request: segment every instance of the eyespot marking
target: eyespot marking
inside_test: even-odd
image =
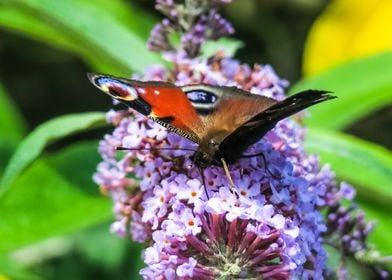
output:
[[[103,91],[113,97],[113,98],[121,100],[130,101],[134,100],[138,98],[138,94],[135,88],[134,87],[123,82],[112,78],[106,77],[99,77],[95,79],[95,81],[96,85]]]
[[[202,90],[191,90],[186,92],[185,92],[189,101],[196,104],[207,105],[214,105],[218,98],[214,93]]]

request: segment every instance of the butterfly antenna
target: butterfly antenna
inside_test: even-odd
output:
[[[210,198],[209,197],[208,190],[206,186],[205,178],[204,174],[204,170],[200,167],[198,166],[199,171],[201,175],[204,188],[206,196],[209,201]]]
[[[224,159],[224,158],[219,159],[221,160],[223,167],[225,173],[229,181],[229,185],[230,184],[232,189],[234,190],[235,189],[235,185],[232,179],[231,175],[229,171],[228,166],[225,160]]]
[[[114,149],[118,150],[131,151],[139,151],[143,150],[152,151],[172,150],[176,150],[191,151],[195,152],[197,150],[186,148],[168,148],[170,147],[164,148],[131,148],[119,146],[118,146]]]
[[[268,167],[267,161],[265,156],[263,152],[260,152],[260,153],[249,155],[242,155],[241,158],[249,158],[261,156],[262,157],[265,168],[271,177],[275,178],[279,178],[281,177],[277,176],[274,174],[272,172]]]

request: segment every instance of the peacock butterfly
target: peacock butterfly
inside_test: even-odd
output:
[[[95,86],[115,99],[120,101],[135,110],[168,129],[198,144],[198,148],[191,158],[200,169],[213,165],[224,165],[236,162],[247,148],[259,140],[281,120],[310,106],[337,97],[330,95],[328,91],[314,90],[308,90],[300,92],[282,101],[278,101],[264,96],[252,94],[236,87],[220,86],[215,86],[204,84],[196,84],[181,86],[177,86],[171,83],[158,81],[140,81],[99,74],[89,73],[88,77]]]

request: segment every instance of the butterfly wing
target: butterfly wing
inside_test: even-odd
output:
[[[252,117],[240,126],[221,142],[220,147],[220,154],[225,158],[228,163],[233,162],[239,158],[243,151],[263,137],[265,134],[275,126],[277,122],[308,107],[316,104],[337,97],[327,94],[330,92],[317,90],[307,90],[296,94],[282,101],[276,103]]]
[[[153,81],[145,82],[97,74],[88,74],[90,81],[101,90],[170,130],[199,144],[201,150],[212,143],[218,147],[219,155],[225,158],[228,163],[235,162],[248,147],[256,142],[261,138],[281,120],[295,113],[315,104],[335,97],[330,95],[325,91],[310,90],[299,93],[280,102],[264,96],[255,95],[235,87],[215,86],[203,84],[190,85],[179,87],[171,83]]]
[[[98,74],[88,74],[90,81],[102,91],[170,130],[197,143],[206,143],[212,139],[218,144],[242,124],[261,110],[277,102],[273,99],[250,94],[236,87],[213,86],[204,84],[189,85],[180,87],[168,82],[152,81],[146,82]]]
[[[165,127],[169,130],[189,139],[194,142],[199,143],[200,139],[197,133],[194,132],[196,127],[199,131],[203,123],[195,109],[184,94],[180,88],[171,83],[150,81],[145,82],[121,78],[108,75],[94,74],[89,73],[88,77],[95,86],[115,99],[121,102]]]

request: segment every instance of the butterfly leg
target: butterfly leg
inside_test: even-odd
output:
[[[221,160],[224,171],[229,181],[229,183],[234,191],[235,188],[235,185],[230,174],[226,161],[225,162],[224,158],[219,159]]]
[[[204,188],[207,199],[209,200],[208,188],[207,190],[204,174],[204,170],[200,167],[198,167],[200,174],[202,178],[202,181]]]
[[[271,177],[275,178],[279,178],[281,177],[277,176],[274,174],[272,172],[268,167],[267,161],[265,156],[263,152],[260,152],[260,153],[249,155],[242,155],[241,158],[249,158],[254,157],[261,156],[263,160],[264,166],[266,170],[269,174]]]

